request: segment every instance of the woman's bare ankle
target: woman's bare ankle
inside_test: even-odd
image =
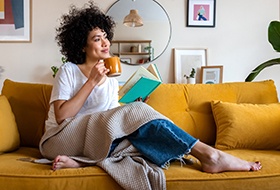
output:
[[[219,150],[200,142],[198,142],[193,148],[191,154],[196,157],[200,161],[202,166],[202,170],[205,172],[211,173],[215,173],[227,171],[255,171],[260,170],[262,166],[260,162],[249,162],[233,156],[229,154]]]

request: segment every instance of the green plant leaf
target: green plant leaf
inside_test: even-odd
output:
[[[64,57],[61,58],[62,63],[66,63],[67,61],[68,60]]]
[[[280,52],[280,22],[278,21],[271,21],[268,28],[268,40],[271,44],[272,46],[275,51]]]
[[[264,68],[272,66],[278,64],[280,64],[280,58],[275,58],[277,59],[272,59],[265,62],[256,67],[247,77],[245,80],[247,82],[251,82]]]

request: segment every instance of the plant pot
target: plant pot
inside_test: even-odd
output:
[[[187,79],[187,84],[195,84],[196,83],[196,79],[194,78],[190,78],[192,77],[188,78]]]

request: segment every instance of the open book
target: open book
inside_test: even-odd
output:
[[[134,102],[137,98],[141,97],[143,100],[153,92],[162,82],[162,80],[157,68],[155,64],[150,64],[150,65],[147,69],[142,66],[140,66],[138,70],[133,74],[121,88],[119,91],[119,94],[120,98],[119,102],[123,103],[127,103]]]

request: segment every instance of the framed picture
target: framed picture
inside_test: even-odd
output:
[[[186,83],[186,78],[183,76],[191,73],[193,67],[195,71],[196,84],[197,83],[199,83],[201,78],[200,77],[200,71],[202,66],[206,66],[207,64],[207,49],[202,48],[196,49],[188,49],[174,48],[174,69],[175,83]]]
[[[190,27],[215,27],[215,14],[216,0],[187,0],[187,26]]]
[[[213,84],[222,83],[223,75],[223,66],[202,66],[201,69],[202,74],[201,76],[201,80],[203,84]]]
[[[31,0],[0,0],[0,42],[31,42]]]
[[[122,63],[131,64],[131,58],[122,58],[120,59]]]

